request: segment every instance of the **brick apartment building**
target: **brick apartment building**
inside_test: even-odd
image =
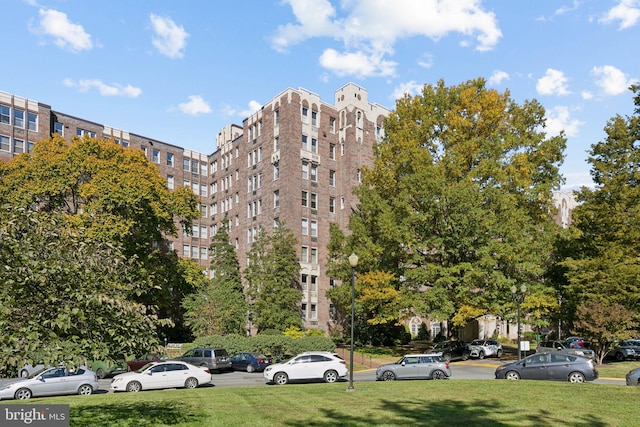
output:
[[[51,106],[0,91],[0,158],[9,159],[20,153],[29,151],[35,142],[57,132],[69,141],[74,136],[88,135],[100,138],[113,138],[115,142],[125,147],[144,150],[149,160],[157,164],[170,189],[188,185],[200,197],[202,218],[194,223],[192,230],[182,230],[177,238],[168,240],[169,247],[181,256],[190,258],[205,268],[209,269],[208,250],[211,239],[223,221],[228,221],[231,243],[235,245],[242,269],[246,266],[246,256],[261,227],[270,232],[276,224],[284,224],[292,230],[299,243],[297,250],[300,258],[302,288],[301,313],[306,327],[327,330],[331,320],[331,305],[324,293],[334,284],[325,272],[330,224],[334,223],[346,230],[350,213],[358,202],[351,191],[360,181],[361,167],[372,163],[373,145],[383,134],[383,120],[389,113],[388,108],[369,102],[366,90],[349,82],[336,91],[333,105],[320,100],[318,95],[304,89],[286,89],[264,104],[260,110],[244,120],[242,126],[228,125],[216,136],[216,152],[205,154],[52,110]]]

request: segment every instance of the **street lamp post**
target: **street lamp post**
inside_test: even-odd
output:
[[[350,345],[350,357],[349,380],[349,385],[346,391],[355,391],[353,384],[354,350],[354,329],[355,307],[355,268],[358,263],[358,257],[354,252],[348,258],[351,269],[351,322]]]
[[[522,360],[521,359],[521,313],[520,304],[524,301],[526,294],[527,286],[523,284],[520,289],[520,293],[517,292],[518,289],[515,285],[511,287],[512,296],[512,300],[517,303],[517,349],[518,361]]]

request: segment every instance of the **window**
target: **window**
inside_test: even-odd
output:
[[[304,321],[307,317],[307,305],[306,303],[302,303],[301,306],[301,317]]]
[[[5,105],[0,104],[0,123],[9,124],[10,124],[10,107]]]
[[[302,191],[302,206],[304,207],[308,207],[308,192],[306,191]]]
[[[330,197],[329,202],[329,212],[331,213],[335,213],[335,199],[334,197]]]
[[[277,109],[275,110],[274,111],[274,125],[278,125],[279,123],[279,110]]]
[[[311,252],[310,253],[311,257],[309,262],[313,264],[317,264],[318,262],[317,253],[318,255],[318,249],[316,248],[311,248]]]
[[[275,137],[274,138],[274,145],[273,150],[274,152],[279,150],[279,137],[277,136]]]
[[[329,183],[330,187],[335,187],[336,185],[335,179],[336,177],[336,173],[334,170],[330,170],[329,173]]]
[[[340,200],[340,206],[341,210],[343,210],[345,206],[345,201],[344,197],[341,197]]]
[[[167,166],[173,167],[174,165],[174,154],[172,153],[167,153],[166,159],[167,158],[166,162]]]
[[[153,162],[157,164],[161,163],[160,162],[160,151],[156,149],[154,149],[153,152]]]
[[[24,128],[24,110],[16,109],[14,107],[14,125],[15,127]]]
[[[303,291],[306,291],[308,288],[308,275],[304,274],[302,274],[301,277],[301,287]]]
[[[200,212],[202,217],[205,218],[207,217],[207,205],[201,204],[200,207]],[[205,232],[200,234],[203,234],[203,238],[206,238],[206,230],[205,228]],[[205,227],[200,227],[203,228]]]
[[[183,158],[183,171],[189,172],[190,170],[190,164],[191,166],[190,159],[188,158]]]
[[[317,320],[317,308],[316,304],[311,304],[311,311],[310,316],[311,320]]]
[[[147,147],[143,145],[140,147],[141,149],[144,153],[145,157],[147,157]]]
[[[335,144],[330,144],[329,149],[329,158],[333,160],[335,160],[336,156],[336,149]]]
[[[313,209],[317,209],[317,193],[311,193],[310,196],[310,208]]]
[[[318,277],[314,275],[311,275],[310,278],[311,285],[310,290],[313,292],[317,292],[317,279]]]
[[[301,251],[301,262],[306,263],[308,262],[308,247],[306,246],[302,246]]]
[[[279,190],[275,190],[273,193],[274,203],[274,208],[278,208],[280,203],[279,198]]]
[[[80,128],[76,128],[76,135],[80,137],[87,136],[94,138],[96,137],[96,133],[92,131],[87,130]],[[146,153],[146,148],[145,150],[145,155]]]
[[[307,135],[302,135],[302,149],[308,151],[309,149],[308,143],[308,139]]]
[[[308,108],[306,107],[302,107],[302,122],[305,123],[309,123],[308,110]]]
[[[16,139],[14,137],[14,145],[13,152],[14,154],[18,154],[24,152],[24,140]]]
[[[313,182],[317,182],[318,178],[318,166],[314,164],[312,164],[310,170],[310,180]]]
[[[318,150],[318,146],[317,139],[313,138],[311,140],[311,150],[312,152],[317,154]]]
[[[277,162],[273,164],[273,178],[274,180],[279,179],[279,174],[280,170],[279,166],[279,162]]]
[[[303,161],[302,164],[302,179],[308,180],[309,178],[309,163],[305,161]]]
[[[170,189],[174,189],[174,176],[170,175],[168,175],[167,178],[167,187]]]
[[[27,143],[27,152],[31,153],[35,144],[35,142],[29,141]]]
[[[311,220],[310,223],[311,227],[310,229],[310,233],[312,237],[317,237],[318,235],[318,224],[316,220]]]
[[[357,169],[356,175],[356,179],[358,183],[361,183],[361,169]]]
[[[207,191],[207,185],[205,184],[200,184],[200,193],[199,193],[201,197],[206,197],[208,196]]]
[[[0,150],[9,152],[10,150],[10,139],[8,136],[0,135]]]
[[[330,131],[331,133],[335,133],[336,128],[335,126],[336,120],[334,117],[330,117],[329,121],[329,125]]]
[[[54,130],[53,128],[54,133],[56,133],[62,136],[64,136],[64,126],[63,124],[58,122],[54,122]]]
[[[199,162],[195,160],[192,160],[191,163],[191,172],[196,175],[199,174],[200,169],[199,164]]]
[[[308,219],[304,218],[302,218],[301,225],[301,231],[302,235],[308,235],[309,233],[308,223]]]
[[[35,131],[39,130],[38,129],[38,113],[28,112],[27,115],[28,126],[28,130]]]
[[[207,248],[205,247],[200,247],[200,259],[206,260],[207,258]]]
[[[313,111],[312,109],[311,118],[311,122],[312,126],[317,127],[317,111]]]

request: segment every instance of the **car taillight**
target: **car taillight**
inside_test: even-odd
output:
[[[263,363],[264,362],[263,359],[259,359],[258,358],[257,363]]]
[[[346,362],[344,360],[340,360],[339,362],[346,365]]]
[[[449,369],[449,363],[445,363],[446,370],[447,369]]]
[[[209,373],[210,373],[209,369],[205,368],[204,370],[203,368],[204,372]]]

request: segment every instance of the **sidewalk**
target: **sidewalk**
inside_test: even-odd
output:
[[[354,364],[359,364],[371,368],[377,368],[383,364],[375,360],[374,360],[372,356],[361,353],[354,351]],[[337,348],[336,351],[337,354],[348,363],[350,362],[350,348]]]

